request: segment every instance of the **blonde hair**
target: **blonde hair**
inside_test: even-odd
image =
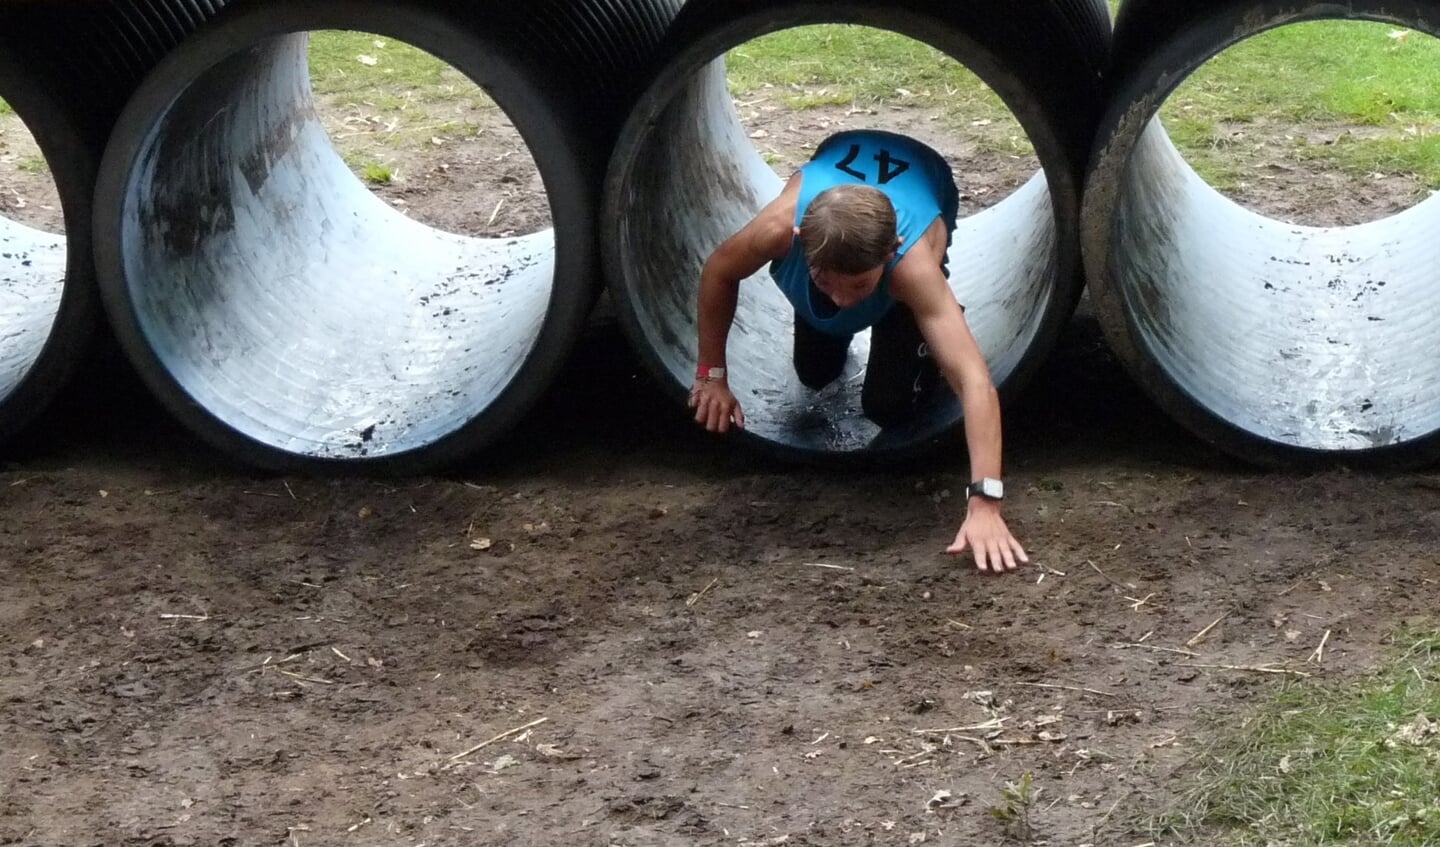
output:
[[[800,235],[807,261],[813,267],[846,274],[863,273],[885,264],[897,245],[897,216],[891,200],[877,188],[856,184],[842,184],[823,191],[813,199],[802,218]]]

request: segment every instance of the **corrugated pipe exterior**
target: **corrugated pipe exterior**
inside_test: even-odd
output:
[[[1203,63],[1242,40],[1287,24],[1320,19],[1364,19],[1440,36],[1440,4],[1432,2],[1281,2],[1249,0],[1127,0],[1117,17],[1111,106],[1099,130],[1084,201],[1084,258],[1092,296],[1109,343],[1140,385],[1173,417],[1215,446],[1252,463],[1275,466],[1420,466],[1440,457],[1440,250],[1440,196],[1389,218],[1351,227],[1296,226],[1251,212],[1213,190],[1182,160],[1156,116],[1167,97]]]
[[[236,0],[163,59],[122,113],[101,167],[94,216],[101,292],[117,336],[147,384],[189,428],[236,459],[275,470],[415,473],[464,459],[516,425],[553,380],[576,340],[595,299],[599,275],[594,226],[605,162],[654,45],[678,7],[678,0],[546,0],[524,4],[427,0]],[[473,238],[434,230],[403,215],[367,190],[337,154],[315,112],[306,56],[309,31],[360,30],[409,44],[444,60],[484,89],[507,114],[531,153],[548,196],[553,229],[514,238]]]
[[[116,117],[149,68],[214,9],[217,3],[109,2],[18,0],[0,5],[0,98],[11,105],[34,137],[56,185],[63,214],[64,234],[43,232],[9,219],[0,218],[0,449],[26,425],[34,421],[72,381],[83,376],[86,362],[103,325],[95,283],[91,245],[91,203],[99,159]]]
[[[974,72],[997,92],[1019,121],[1038,155],[1042,171],[1003,202],[959,222],[950,256],[951,280],[1003,397],[1014,396],[1046,356],[1074,308],[1081,288],[1078,225],[1082,173],[1103,104],[1100,78],[1108,53],[1110,23],[1106,5],[1095,0],[990,0],[981,2],[806,0],[749,3],[730,0],[689,0],[666,38],[657,75],[624,126],[607,176],[602,236],[606,272],[622,323],[639,354],[677,403],[683,403],[696,367],[696,300],[701,269],[710,252],[778,194],[783,184],[745,134],[727,90],[723,54],[768,33],[804,25],[848,22],[893,31],[935,47]],[[861,413],[859,370],[865,359],[868,339],[858,335],[838,389],[815,393],[801,386],[790,361],[793,311],[763,271],[744,285],[728,348],[729,379],[746,413],[745,440],[783,458],[829,463],[919,454],[961,423],[961,405],[948,393],[908,423],[881,429]]]

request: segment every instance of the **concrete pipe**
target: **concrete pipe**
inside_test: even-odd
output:
[[[1440,225],[1440,197],[1386,219],[1346,227],[1299,227],[1244,209],[1203,182],[1178,153],[1155,115],[1171,93],[1206,61],[1241,41],[1276,27],[1318,19],[1372,19],[1440,36],[1440,4],[1407,2],[1312,2],[1128,0],[1117,18],[1113,104],[1101,124],[1084,200],[1084,260],[1096,309],[1112,347],[1141,386],[1173,417],[1211,444],[1244,460],[1270,466],[1420,465],[1440,456],[1440,332],[1433,318],[1440,304],[1434,228]]]
[[[0,5],[0,98],[9,103],[32,134],[54,180],[63,224],[46,231],[0,216],[0,444],[30,422],[73,382],[83,387],[92,350],[103,329],[91,250],[91,209],[97,165],[113,122],[146,70],[215,4],[208,1],[179,21],[159,2],[116,0],[100,3],[78,0],[19,0]],[[159,30],[147,22],[152,17],[166,21]]]
[[[54,100],[44,79],[36,77],[30,64],[16,61],[12,53],[0,52],[0,99],[8,103],[31,132],[54,179],[66,232],[44,230],[0,215],[0,442],[4,442],[40,414],[67,384],[82,360],[99,322],[90,251],[88,214],[98,151],[87,145],[72,117],[74,106]]]
[[[603,238],[608,278],[626,334],[666,390],[683,403],[696,366],[696,301],[700,272],[709,253],[779,193],[784,180],[764,161],[743,129],[726,86],[724,53],[761,36],[801,25],[847,22],[892,31],[932,46],[965,66],[994,89],[1017,119],[1036,151],[1042,171],[1004,201],[959,222],[950,256],[951,280],[1003,397],[1014,396],[1047,353],[1076,305],[1079,289],[1078,215],[1081,173],[1102,104],[1098,72],[1108,55],[1109,17],[1103,2],[1037,0],[966,3],[907,0],[887,3],[797,0],[759,4],[717,0],[690,0],[672,29],[658,73],[623,129],[607,176]],[[727,351],[732,385],[746,413],[745,439],[784,458],[829,462],[919,453],[956,428],[962,414],[959,402],[947,392],[909,422],[881,429],[861,413],[859,376],[869,348],[865,332],[856,337],[843,377],[819,393],[802,386],[791,365],[792,310],[764,271],[745,283]]]
[[[515,425],[547,387],[572,348],[596,294],[595,209],[608,148],[636,71],[670,16],[670,0],[467,4],[420,0],[240,0],[165,59],[123,113],[101,168],[95,216],[102,295],[122,343],[148,385],[190,429],[241,461],[276,470],[418,472],[468,456]],[[444,60],[486,91],[514,123],[543,180],[553,228],[519,237],[479,238],[443,232],[414,221],[368,191],[337,153],[315,111],[306,58],[309,31],[358,30],[408,44]]]

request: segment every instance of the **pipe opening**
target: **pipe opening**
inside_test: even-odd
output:
[[[967,49],[960,40],[918,30],[904,32],[867,25],[821,23],[776,30],[770,24],[712,49],[691,51],[643,100],[623,139],[610,175],[614,233],[607,240],[632,321],[655,368],[687,390],[696,366],[696,300],[701,269],[712,251],[780,193],[785,181],[825,137],[843,129],[875,129],[911,135],[945,155],[961,192],[961,213],[949,256],[950,282],[999,385],[1013,372],[1038,333],[1056,284],[1056,234],[1051,198],[1031,144],[1010,108],[957,59]],[[731,386],[743,407],[748,434],[782,447],[815,454],[897,450],[912,447],[953,427],[961,417],[959,402],[943,385],[909,421],[882,428],[865,416],[860,402],[870,344],[868,329],[854,336],[841,377],[817,392],[801,385],[791,361],[794,312],[765,269],[744,282],[727,350]],[[795,41],[826,48],[827,62],[815,64],[784,61]]]
[[[328,31],[310,34],[310,67],[316,110],[341,157],[368,188],[404,214],[437,230],[483,238],[504,238],[535,233],[551,226],[549,206],[535,161],[509,117],[485,91],[452,66],[410,44],[365,33]]]
[[[157,362],[193,402],[236,433],[291,456],[322,459],[378,458],[420,450],[460,430],[509,387],[538,341],[550,302],[556,260],[549,201],[527,146],[488,93],[439,58],[384,35],[322,31],[265,38],[197,70],[155,118],[134,156],[123,196],[123,265],[128,305]]]
[[[67,269],[67,244],[58,188],[51,174],[50,166],[30,130],[8,104],[0,99],[0,403],[10,396],[31,373],[50,339],[62,305]]]
[[[1165,98],[1159,74],[1146,78],[1155,88],[1136,102],[1119,131],[1134,136],[1102,140],[1091,187],[1116,175],[1113,208],[1087,210],[1087,217],[1109,226],[1102,270],[1091,281],[1113,291],[1125,311],[1128,336],[1173,411],[1196,424],[1196,409],[1240,432],[1221,435],[1238,454],[1253,450],[1353,452],[1397,447],[1440,431],[1440,360],[1433,352],[1440,340],[1432,317],[1440,307],[1434,232],[1440,225],[1440,200],[1432,197],[1396,213],[1376,202],[1367,208],[1387,212],[1379,219],[1351,225],[1308,226],[1287,221],[1291,203],[1334,205],[1289,188],[1263,214],[1246,208],[1208,185],[1177,149],[1175,120],[1162,124],[1139,112],[1142,100]],[[1278,38],[1306,26],[1338,27],[1344,41],[1390,39],[1396,25],[1289,24],[1271,33]],[[1403,138],[1408,121],[1377,114],[1377,127],[1414,154],[1436,149],[1429,138]],[[1322,191],[1353,191],[1363,195],[1375,169],[1337,178]],[[1274,155],[1298,155],[1317,145],[1293,130]],[[1369,86],[1375,73],[1355,66],[1349,79],[1326,96],[1342,96],[1350,86]],[[1165,109],[1181,114],[1204,83],[1172,97]],[[1354,139],[1329,145],[1334,151],[1370,143],[1369,133],[1358,133]],[[1318,219],[1332,218],[1334,208],[1316,208]]]
[[[1418,204],[1440,185],[1440,99],[1430,77],[1413,69],[1440,65],[1440,40],[1390,23],[1326,19],[1280,26],[1253,36],[1217,54],[1183,81],[1160,109],[1161,122],[1189,165],[1212,187],[1241,206],[1276,219],[1313,226],[1345,226],[1383,219]]]

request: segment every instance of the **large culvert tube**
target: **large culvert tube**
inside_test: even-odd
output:
[[[572,348],[596,295],[594,219],[603,164],[638,67],[672,13],[673,0],[517,4],[371,0],[245,0],[233,4],[163,61],[122,115],[102,166],[96,204],[97,260],[103,294],[118,335],[143,377],[170,410],[195,432],[241,461],[273,469],[415,472],[465,457],[511,428],[541,395]],[[314,110],[307,60],[307,32],[336,29],[369,32],[419,48],[448,63],[484,89],[508,116],[530,151],[547,194],[553,229],[514,238],[476,238],[439,231],[408,218],[364,188],[333,147]]]
[[[784,182],[762,158],[744,131],[726,87],[723,56],[729,50],[771,32],[809,24],[850,23],[891,31],[935,47],[965,66],[992,87],[1015,115],[1036,151],[1042,171],[1004,201],[959,222],[950,256],[951,280],[1004,398],[1015,395],[1048,352],[1075,306],[1079,289],[1078,216],[1080,176],[1102,104],[1098,71],[1108,52],[1109,19],[1104,4],[1086,0],[995,0],[988,2],[797,0],[759,4],[717,0],[689,0],[671,31],[656,79],[642,96],[620,136],[607,178],[602,236],[606,270],[623,326],[642,359],[678,403],[683,403],[696,367],[696,299],[700,272],[709,253],[779,193]],[[882,429],[861,413],[859,372],[869,347],[864,333],[855,338],[847,369],[836,385],[816,394],[801,385],[791,365],[792,310],[764,271],[744,284],[728,347],[731,384],[746,413],[746,439],[783,457],[822,462],[917,453],[961,422],[961,404],[946,392],[912,421]]]
[[[0,98],[10,104],[33,135],[53,179],[61,207],[64,233],[41,231],[14,220],[0,217],[0,444],[37,416],[74,381],[80,381],[103,324],[95,284],[91,244],[91,206],[96,169],[112,124],[145,72],[199,20],[214,10],[221,0],[198,0],[202,7],[189,8],[185,0],[107,0],[103,2],[50,1],[0,4]]]
[[[1317,19],[1373,19],[1440,36],[1440,4],[1405,2],[1244,2],[1128,0],[1117,19],[1113,105],[1101,125],[1084,201],[1083,247],[1091,294],[1108,340],[1135,379],[1170,415],[1204,439],[1241,459],[1268,465],[1419,465],[1440,456],[1440,333],[1433,316],[1440,307],[1440,263],[1433,231],[1440,225],[1440,197],[1386,219],[1349,227],[1298,226],[1253,213],[1213,190],[1182,159],[1155,115],[1168,96],[1203,63],[1246,38],[1282,25]]]
[[[0,215],[0,444],[40,414],[68,382],[82,360],[99,319],[91,262],[88,214],[98,151],[87,145],[71,117],[74,105],[53,100],[44,80],[6,53],[0,53],[0,98],[7,102],[30,130],[55,181],[69,238]]]

